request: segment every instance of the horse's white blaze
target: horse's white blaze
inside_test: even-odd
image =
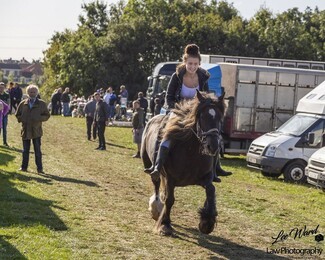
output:
[[[214,109],[209,109],[209,113],[212,117],[214,119],[216,115],[216,113]]]

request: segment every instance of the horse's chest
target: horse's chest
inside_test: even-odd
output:
[[[185,172],[193,172],[206,173],[210,171],[211,171],[213,163],[213,157],[205,155],[200,154],[198,149],[200,148],[196,147],[186,146],[188,147],[183,147],[183,152],[181,153],[175,153],[172,157],[171,162],[172,166],[174,169],[176,168]]]

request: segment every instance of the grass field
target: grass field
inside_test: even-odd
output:
[[[135,146],[132,141],[130,128],[109,127],[106,131],[107,151],[95,151],[96,142],[86,140],[85,119],[66,118],[58,116],[52,117],[44,125],[44,135],[42,139],[43,161],[45,174],[41,175],[37,174],[33,154],[31,154],[29,172],[23,173],[18,171],[21,161],[21,151],[20,126],[12,115],[9,118],[9,148],[0,146],[0,259],[290,259],[294,258],[309,259],[325,259],[325,251],[317,256],[293,254],[293,249],[310,249],[325,250],[325,242],[315,242],[315,235],[304,231],[294,239],[295,228],[312,230],[325,235],[325,193],[313,187],[284,183],[282,178],[276,180],[265,178],[259,173],[246,168],[245,157],[227,156],[222,161],[223,167],[234,172],[232,176],[222,177],[222,183],[216,184],[217,190],[218,224],[214,232],[209,235],[199,234],[197,209],[204,203],[205,193],[201,187],[194,186],[176,189],[176,200],[171,215],[175,232],[175,237],[162,237],[152,232],[154,224],[147,209],[152,190],[150,178],[144,173],[141,160],[130,158],[135,151]],[[270,254],[276,250],[286,247],[290,251],[286,254]],[[282,229],[283,241],[271,245]],[[292,229],[291,236],[286,236]]]

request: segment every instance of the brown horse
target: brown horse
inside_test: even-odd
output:
[[[152,216],[156,221],[156,231],[163,235],[172,235],[173,231],[171,224],[170,215],[171,209],[175,200],[174,195],[174,191],[175,187],[194,185],[200,185],[206,190],[206,199],[203,207],[199,211],[200,217],[199,230],[203,233],[208,234],[212,232],[216,223],[216,218],[217,214],[215,188],[213,184],[213,167],[216,154],[219,152],[219,131],[224,112],[224,107],[223,96],[218,99],[210,95],[197,91],[196,98],[178,105],[172,112],[170,116],[166,116],[160,115],[156,116],[149,121],[144,131],[141,152],[142,158],[145,168],[150,167],[154,159],[154,155],[156,151],[156,140],[161,139],[162,137],[171,141],[171,145],[169,154],[160,176],[160,179],[156,181],[152,179],[154,185],[155,191],[149,202],[149,210],[151,210]],[[163,191],[159,194],[160,184]]]

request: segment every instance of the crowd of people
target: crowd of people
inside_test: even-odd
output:
[[[106,127],[116,119],[127,116],[128,100],[128,93],[124,85],[121,86],[119,95],[115,94],[112,87],[108,87],[106,91],[102,89],[98,90],[86,100],[84,97],[79,97],[70,93],[70,88],[65,88],[63,92],[61,88],[57,88],[51,96],[51,102],[48,107],[45,102],[40,99],[38,86],[30,85],[26,88],[26,93],[23,97],[23,92],[18,84],[10,82],[7,87],[3,82],[0,82],[0,134],[3,133],[3,146],[9,146],[7,142],[7,131],[8,115],[14,112],[18,121],[22,126],[21,134],[23,143],[22,160],[20,170],[26,172],[29,164],[29,156],[31,143],[33,143],[36,164],[38,173],[43,173],[42,155],[41,148],[41,138],[43,134],[42,123],[46,121],[50,118],[50,114],[54,115],[86,117],[87,135],[88,140],[94,140],[98,139],[99,144],[96,150],[106,150],[105,131]],[[131,117],[133,129],[133,139],[138,148],[134,158],[140,158],[140,149],[142,133],[144,128],[146,111],[148,107],[148,102],[143,96],[143,92],[139,92],[137,100],[132,103],[133,114]]]
[[[106,126],[113,125],[114,120],[126,120],[132,122],[133,131],[133,140],[137,145],[137,153],[132,157],[136,158],[140,158],[140,150],[142,133],[144,128],[147,114],[148,102],[142,91],[138,93],[138,98],[130,104],[128,101],[129,97],[128,92],[125,86],[121,85],[119,90],[119,94],[115,94],[112,86],[110,86],[105,90],[102,88],[97,90],[94,94],[89,96],[87,100],[83,97],[79,98],[75,95],[70,95],[70,88],[65,88],[64,93],[61,88],[56,89],[52,95],[51,99],[50,108],[52,115],[57,115],[77,117],[86,117],[87,140],[96,140],[98,137],[98,146],[95,150],[106,150],[105,132]],[[133,113],[127,112],[133,109]]]
[[[66,87],[63,92],[61,87],[55,89],[51,97],[51,101],[48,108],[51,112],[51,115],[60,115],[65,116],[80,117],[84,117],[84,107],[87,101],[84,96],[80,97],[76,95],[72,95],[69,88],[67,87]]]
[[[88,140],[95,140],[98,136],[98,145],[97,150],[106,150],[105,135],[104,136],[106,126],[113,124],[113,120],[117,120],[127,116],[128,100],[128,92],[123,84],[120,88],[120,95],[115,94],[112,87],[108,87],[106,91],[102,89],[96,91],[89,99],[84,108],[84,114],[86,118],[87,132],[87,136]],[[142,134],[145,125],[147,109],[148,109],[148,102],[142,92],[138,92],[138,99],[132,102],[132,107],[133,113],[131,117],[133,130],[133,140],[137,145],[137,153],[132,157],[136,158],[140,158],[140,150]]]

